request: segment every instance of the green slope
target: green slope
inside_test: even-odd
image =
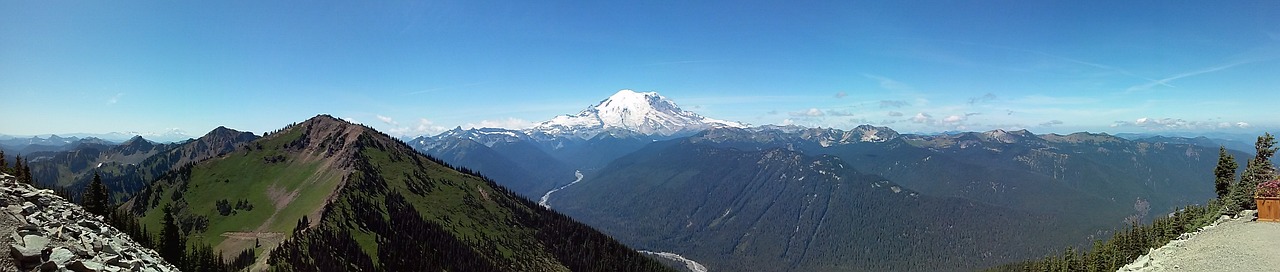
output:
[[[377,131],[322,115],[286,128],[219,157],[170,172],[139,193],[127,207],[143,216],[148,229],[159,230],[162,207],[173,204],[184,229],[200,241],[209,243],[226,252],[236,252],[263,242],[262,250],[270,250],[269,264],[283,270],[434,270],[581,271],[637,271],[664,270],[668,268],[629,249],[609,237],[522,198],[488,180],[444,165]],[[250,204],[253,209],[219,209],[220,202]],[[257,268],[265,268],[268,257],[261,257]]]

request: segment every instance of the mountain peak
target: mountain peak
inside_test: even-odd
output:
[[[596,105],[587,108],[575,115],[562,115],[540,124],[532,129],[554,135],[572,135],[584,138],[591,138],[603,131],[614,129],[622,129],[648,135],[669,136],[682,133],[690,133],[716,127],[745,127],[740,123],[713,119],[680,109],[674,102],[655,92],[637,92],[625,89],[619,91]]]

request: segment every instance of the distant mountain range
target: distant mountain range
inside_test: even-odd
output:
[[[901,134],[888,127],[862,125],[848,130],[767,125],[753,127],[706,117],[682,109],[662,95],[623,90],[576,114],[556,117],[529,129],[458,128],[433,136],[396,140],[374,130],[323,115],[263,136],[220,127],[188,142],[158,143],[137,136],[118,143],[94,138],[53,137],[0,140],[7,155],[19,150],[30,160],[38,183],[79,191],[99,172],[125,208],[142,216],[150,229],[158,229],[163,206],[176,208],[185,231],[227,253],[244,250],[251,240],[265,240],[272,257],[257,264],[296,268],[305,265],[354,269],[408,269],[399,253],[448,248],[446,255],[414,255],[451,270],[661,270],[666,268],[614,241],[698,268],[723,271],[972,270],[1042,256],[1069,245],[1081,246],[1131,222],[1148,221],[1157,214],[1213,197],[1212,174],[1218,146],[1251,147],[1237,141],[1179,137],[1077,133],[1065,135],[999,130],[928,135]],[[1232,150],[1239,163],[1251,155]],[[575,221],[600,229],[604,235]]]
[[[123,142],[138,136],[146,137],[147,140],[159,142],[176,142],[190,140],[197,136],[190,135],[185,131],[175,129],[161,132],[119,132],[97,133],[85,133],[81,132],[73,133],[58,133],[58,135],[28,135],[24,136],[10,135],[0,135],[0,144],[9,145],[11,140],[34,140],[39,141],[42,139],[52,142],[61,139],[65,140],[69,139],[73,141],[79,139],[98,139],[113,142]]]
[[[890,128],[865,125],[848,130],[786,126],[749,126],[697,116],[656,94],[622,91],[576,115],[559,116],[532,129],[516,130],[492,128],[456,129],[434,136],[411,139],[410,146],[452,164],[476,170],[528,198],[546,197],[549,206],[599,228],[636,248],[679,253],[712,269],[771,271],[794,270],[971,270],[1044,255],[1068,245],[1081,245],[1125,224],[1125,220],[1148,220],[1154,216],[1134,210],[1136,202],[1151,206],[1150,212],[1163,212],[1213,197],[1212,174],[1219,142],[1202,138],[1144,137],[1134,140],[1103,134],[1037,135],[1025,130],[1013,131],[961,132],[936,135],[900,134]],[[702,122],[670,122],[676,115],[701,117]],[[580,182],[568,186],[577,171],[585,174]],[[1242,161],[1249,155],[1236,151],[1232,153]],[[643,113],[617,119],[618,113]]]

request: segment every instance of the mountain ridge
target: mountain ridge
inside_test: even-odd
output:
[[[252,248],[259,239],[268,254],[261,254],[255,269],[271,266],[282,269],[351,270],[417,270],[427,266],[459,271],[519,270],[532,271],[668,270],[666,267],[569,218],[542,208],[466,168],[459,170],[416,151],[404,143],[371,128],[343,121],[328,115],[321,115],[296,123],[215,158],[195,163],[159,178],[126,205],[127,210],[142,215],[144,224],[155,230],[163,207],[172,206],[185,231],[227,253]],[[248,208],[217,206],[228,202],[247,203]]]

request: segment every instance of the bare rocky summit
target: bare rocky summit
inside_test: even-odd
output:
[[[66,200],[50,191],[15,182],[12,176],[0,174],[0,243],[7,244],[12,258],[0,258],[0,271],[179,271],[176,267],[165,261],[154,251],[138,244],[125,234],[108,225],[101,216],[90,214],[81,207]]]

